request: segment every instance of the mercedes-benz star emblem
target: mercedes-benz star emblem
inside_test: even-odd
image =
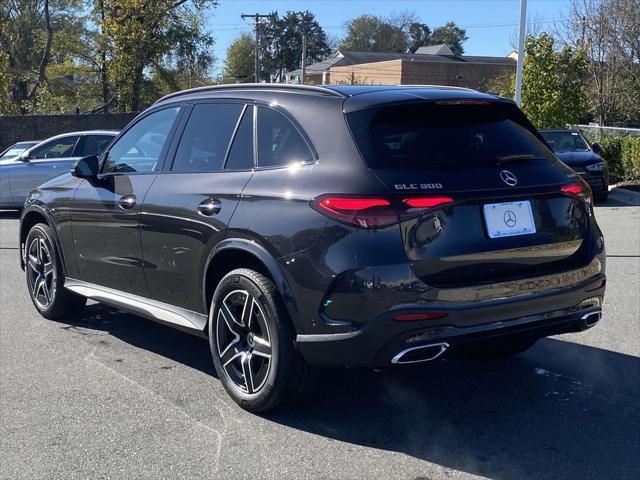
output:
[[[503,219],[505,224],[509,227],[511,227],[515,226],[517,222],[516,218],[516,214],[512,211],[511,210],[507,210],[504,214]]]
[[[505,170],[500,171],[500,176],[504,183],[508,185],[514,187],[517,183],[517,177],[511,171]]]

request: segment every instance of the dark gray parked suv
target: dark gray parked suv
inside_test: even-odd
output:
[[[247,410],[266,411],[285,399],[299,397],[309,384],[311,365],[381,368],[430,361],[454,351],[494,356],[521,353],[543,336],[587,329],[599,321],[605,286],[604,240],[593,215],[590,190],[583,180],[558,160],[514,103],[494,96],[457,88],[435,87],[242,85],[201,88],[170,95],[157,102],[124,130],[101,157],[83,157],[72,172],[49,181],[30,193],[20,223],[20,252],[33,305],[47,318],[61,319],[80,312],[89,297],[208,338],[217,374],[231,397]]]

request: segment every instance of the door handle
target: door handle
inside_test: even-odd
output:
[[[207,198],[198,205],[197,209],[199,214],[206,216],[211,216],[216,214],[220,212],[222,205],[219,201],[211,198]]]
[[[119,199],[119,204],[120,208],[125,209],[129,209],[133,208],[136,204],[136,196],[133,194],[129,194],[124,196]]]

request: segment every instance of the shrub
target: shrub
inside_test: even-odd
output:
[[[628,137],[622,137],[622,163],[624,175],[624,180],[635,180],[640,179],[640,137],[626,136]]]
[[[622,165],[622,137],[614,136],[606,136],[601,138],[598,142],[602,149],[601,155],[608,165],[609,173],[611,182],[616,182],[622,180],[624,177],[624,169]]]
[[[612,183],[628,180],[640,179],[640,137],[628,136],[606,136],[601,138],[598,142],[602,148],[602,157],[607,161],[609,169],[610,179]]]

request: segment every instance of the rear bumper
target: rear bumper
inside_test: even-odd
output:
[[[367,367],[378,368],[391,366],[393,359],[405,350],[421,346],[446,344],[449,353],[472,342],[480,342],[501,336],[522,335],[538,338],[557,334],[582,331],[594,325],[595,315],[585,318],[590,313],[600,312],[605,289],[605,273],[600,273],[568,288],[554,289],[541,293],[524,294],[506,299],[496,299],[455,303],[419,303],[412,305],[403,304],[400,308],[392,308],[360,329],[345,333],[314,335],[298,335],[297,340],[298,349],[307,362],[314,365]],[[396,321],[392,318],[399,313],[433,311],[448,313],[447,317],[438,320]]]

